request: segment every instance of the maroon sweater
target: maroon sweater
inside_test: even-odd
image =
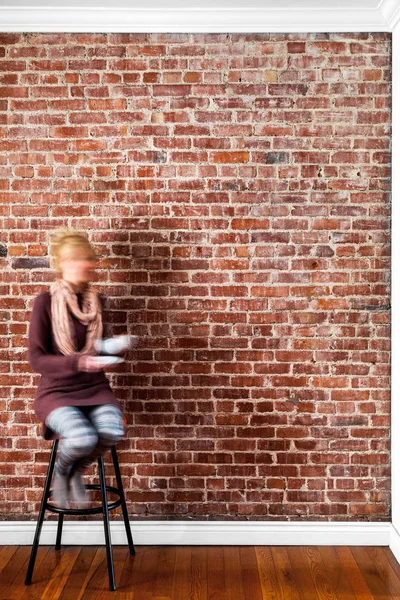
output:
[[[121,409],[121,405],[111,390],[109,382],[103,371],[93,372],[78,371],[79,352],[68,355],[62,354],[55,341],[52,330],[51,311],[51,300],[50,291],[40,293],[34,300],[29,327],[29,360],[33,371],[40,373],[41,377],[34,401],[34,406],[37,417],[44,424],[47,416],[53,409],[64,406],[89,406],[105,404],[113,404]],[[78,352],[85,344],[87,326],[83,324],[71,314],[76,334]],[[53,432],[43,424],[43,434],[46,439],[53,437]],[[82,308],[82,294],[77,293],[78,303]],[[100,296],[103,310],[104,298]]]

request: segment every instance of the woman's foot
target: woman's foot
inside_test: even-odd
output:
[[[69,508],[69,496],[68,481],[68,477],[56,472],[53,483],[52,495],[54,503],[60,508]]]
[[[71,495],[71,499],[76,503],[85,506],[88,502],[85,485],[83,481],[82,475],[79,471],[75,471],[69,480]]]

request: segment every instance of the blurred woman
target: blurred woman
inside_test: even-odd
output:
[[[104,299],[91,284],[95,276],[97,261],[96,253],[85,235],[63,228],[55,233],[52,242],[52,262],[58,273],[57,279],[50,285],[49,290],[41,293],[34,299],[29,330],[29,358],[32,369],[41,375],[34,403],[36,415],[43,425],[43,434],[46,439],[61,437],[57,459],[53,484],[53,501],[60,507],[67,508],[71,500],[83,505],[87,499],[82,475],[85,469],[108,449],[120,441],[124,434],[124,420],[120,404],[111,389],[104,371],[105,365],[96,357],[101,349]],[[128,346],[123,343],[117,349],[124,351]]]

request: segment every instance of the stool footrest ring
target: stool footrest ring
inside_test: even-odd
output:
[[[54,505],[50,503],[46,500],[46,504],[45,508],[53,513],[71,515],[83,515],[100,514],[104,511],[102,505],[97,506],[88,508],[79,509],[65,508],[61,508]],[[106,491],[114,494],[118,496],[118,500],[111,502],[107,504],[108,510],[109,511],[121,506],[122,500],[120,492],[117,488],[110,486],[106,486]],[[97,484],[86,484],[85,488],[89,490],[94,490],[101,491],[101,486]],[[50,490],[48,496],[49,498],[52,494],[52,490]]]

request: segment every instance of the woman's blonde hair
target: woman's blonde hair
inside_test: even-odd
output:
[[[60,272],[59,260],[60,258],[62,249],[66,246],[70,246],[77,249],[86,249],[91,255],[92,253],[94,259],[98,258],[96,252],[89,241],[86,235],[77,231],[64,227],[55,231],[52,235],[50,245],[50,263],[52,268]]]

